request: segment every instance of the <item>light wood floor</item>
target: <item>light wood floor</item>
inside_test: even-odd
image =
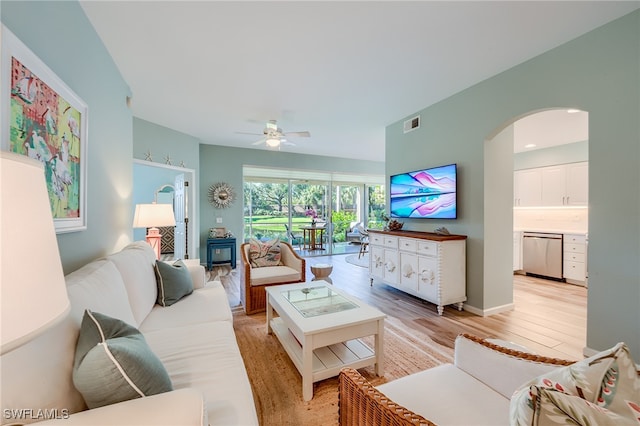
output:
[[[403,321],[407,327],[422,330],[434,340],[448,347],[453,347],[455,337],[460,333],[464,332],[483,337],[497,338],[523,345],[541,355],[576,360],[583,358],[582,351],[586,344],[586,325],[587,289],[579,286],[519,275],[514,275],[514,310],[486,317],[481,317],[464,311],[460,312],[452,306],[446,307],[443,316],[438,316],[436,306],[376,281],[372,288],[369,284],[368,269],[347,263],[343,255],[306,258],[308,281],[313,277],[309,266],[319,263],[333,264],[331,277],[335,286],[390,315]],[[239,305],[239,269],[231,270],[228,266],[217,267],[212,273],[219,275],[228,295],[231,307]]]

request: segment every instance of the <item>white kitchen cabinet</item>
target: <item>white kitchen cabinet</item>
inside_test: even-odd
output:
[[[374,279],[378,279],[396,288],[437,305],[438,313],[442,316],[445,305],[456,304],[460,311],[466,298],[466,236],[460,235],[444,236],[432,233],[412,231],[385,231],[369,230],[370,266],[369,273],[372,286]]]
[[[586,236],[582,234],[564,234],[563,243],[563,276],[567,282],[582,285],[586,285],[587,272],[586,265],[587,249]]]
[[[541,206],[560,206],[565,205],[566,193],[566,167],[562,165],[546,167],[541,168],[542,189]]]
[[[522,270],[523,266],[522,261],[522,232],[518,231],[513,231],[513,271]]]
[[[581,206],[586,206],[588,202],[588,162],[581,162],[514,171],[514,206],[519,207]]]
[[[588,206],[588,162],[582,162],[580,163],[566,164],[566,205],[577,206]]]
[[[514,206],[524,207],[539,206],[541,205],[542,197],[542,190],[541,169],[526,169],[524,170],[519,170],[514,172]]]

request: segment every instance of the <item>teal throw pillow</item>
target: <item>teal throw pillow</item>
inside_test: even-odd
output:
[[[157,303],[164,307],[172,305],[182,298],[193,292],[193,282],[189,271],[186,265],[180,259],[172,264],[161,261],[156,261],[155,270],[158,290]]]
[[[128,400],[161,393],[173,390],[172,383],[164,366],[156,355],[151,350],[143,336],[136,328],[120,320],[95,312],[85,310],[76,349],[73,371],[73,381],[76,388],[82,395],[89,408],[95,408]]]

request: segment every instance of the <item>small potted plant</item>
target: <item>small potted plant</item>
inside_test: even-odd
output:
[[[314,226],[316,225],[316,221],[318,217],[318,215],[315,209],[311,208],[308,208],[305,212],[305,214],[306,216],[311,218],[311,225]]]

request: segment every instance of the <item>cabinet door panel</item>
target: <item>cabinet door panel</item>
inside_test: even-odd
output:
[[[370,276],[375,277],[382,279],[384,278],[384,249],[380,247],[376,246],[370,246]]]
[[[399,255],[397,250],[384,249],[384,280],[388,283],[394,285],[398,285],[399,267]]]
[[[560,206],[565,205],[566,201],[565,183],[566,179],[566,171],[565,166],[556,166],[552,167],[546,167],[542,168],[542,201],[541,206]]]
[[[564,265],[563,272],[563,276],[568,279],[579,281],[585,281],[586,277],[585,276],[585,264],[582,262],[577,262],[569,261],[565,260]]]
[[[418,293],[424,297],[425,299],[434,303],[438,304],[439,300],[439,284],[438,263],[437,259],[428,257],[418,257]]]
[[[514,180],[515,206],[538,206],[541,204],[542,190],[542,186],[541,173],[540,169],[527,169],[514,172]]]
[[[576,206],[584,206],[588,205],[588,163],[567,164],[567,169],[566,190],[567,200],[566,204]]]
[[[413,291],[417,291],[418,273],[418,257],[414,254],[400,252],[400,287],[403,289]]]

